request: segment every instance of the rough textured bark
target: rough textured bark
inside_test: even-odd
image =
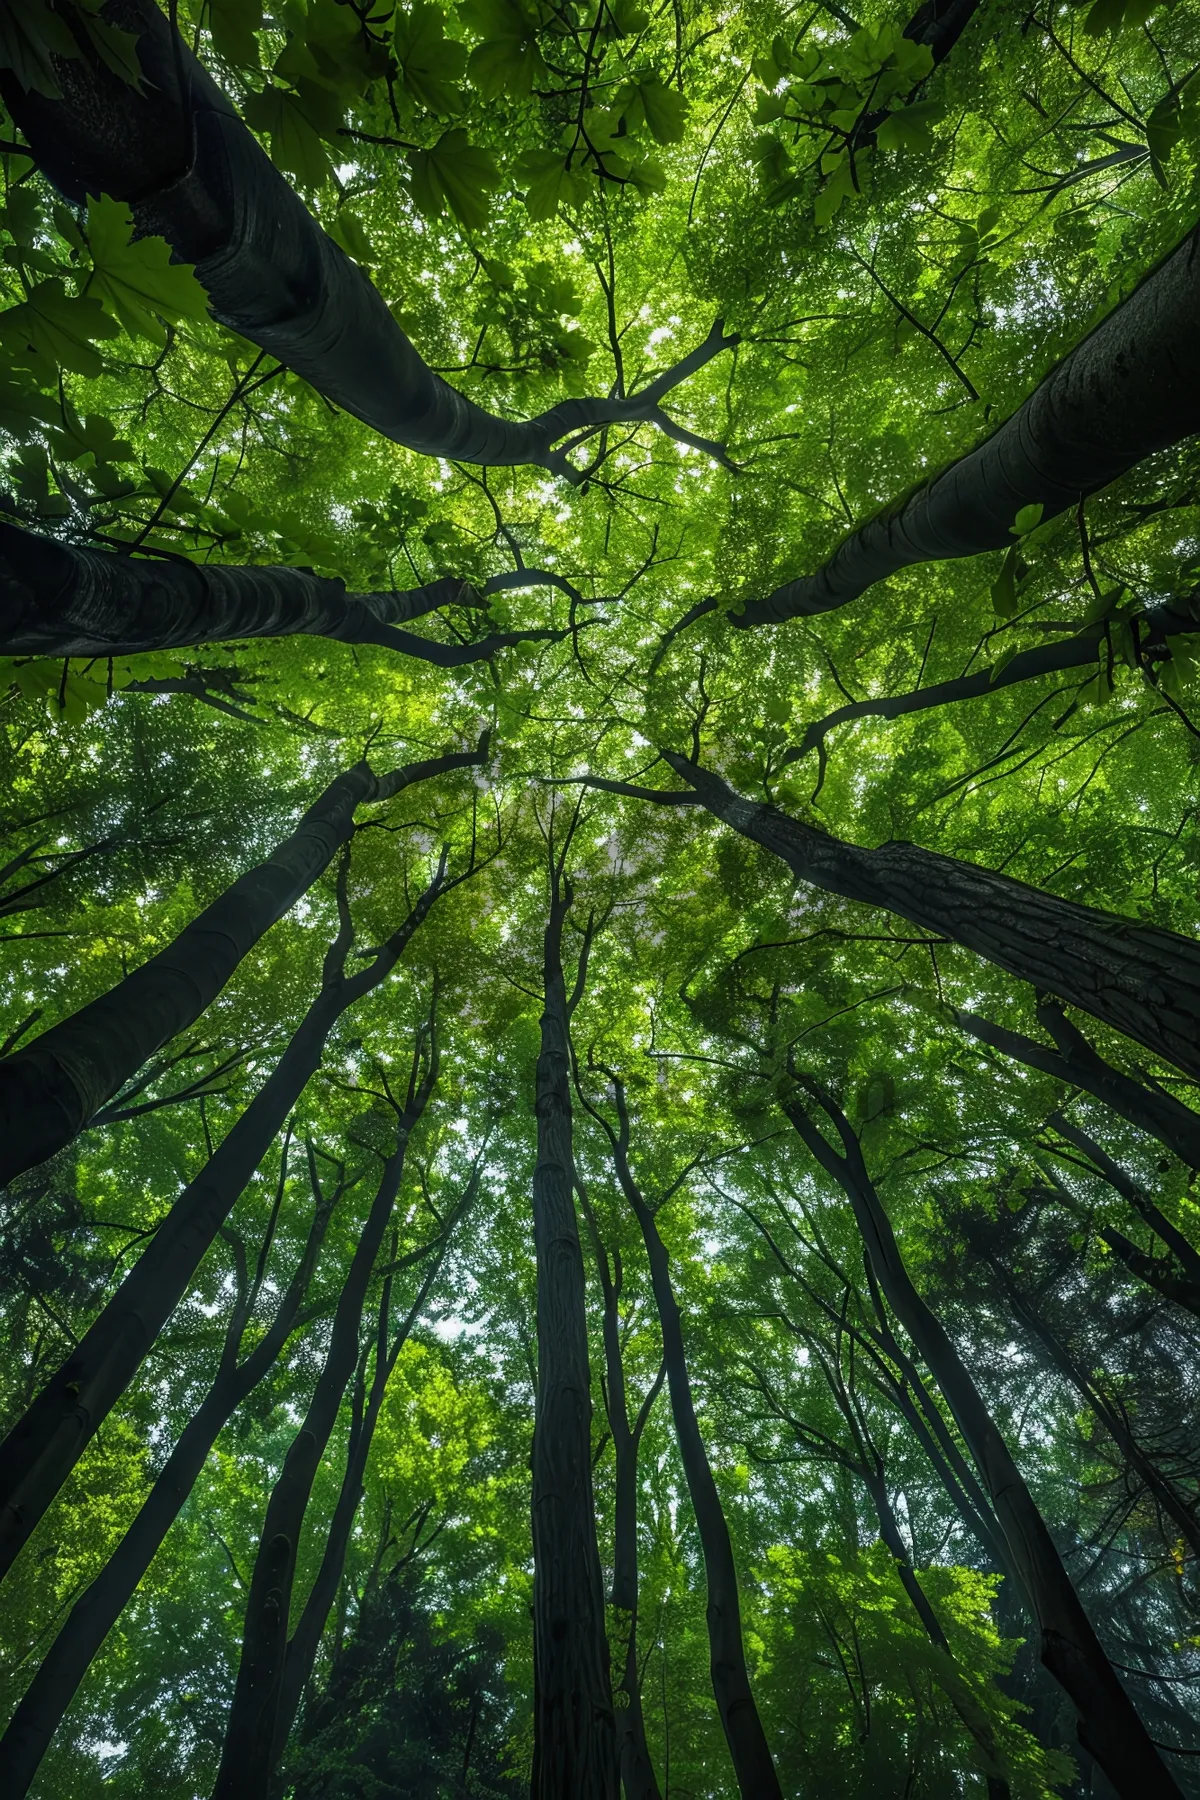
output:
[[[1012,545],[1014,520],[1022,507],[1038,504],[1050,519],[1112,481],[1146,457],[1200,431],[1200,339],[1194,327],[1200,300],[1200,233],[1195,229],[1126,299],[1044,378],[1024,405],[978,447],[897,500],[849,536],[817,572],[790,582],[731,616],[733,625],[751,627],[834,610],[852,601],[879,580],[915,563],[971,556]]]
[[[843,1153],[839,1155],[797,1097],[783,1102],[785,1113],[817,1161],[846,1193],[880,1289],[939,1385],[982,1478],[1036,1620],[1041,1660],[1069,1696],[1077,1710],[1079,1742],[1100,1765],[1122,1800],[1182,1800],[1181,1791],[1164,1764],[1095,1635],[1043,1519],[972,1378],[943,1326],[914,1288],[885,1211],[870,1180],[856,1135],[833,1098],[806,1077],[802,1086],[816,1098],[838,1133]]]
[[[10,1800],[23,1800],[54,1735],[91,1662],[133,1594],[186,1501],[218,1435],[236,1409],[272,1368],[295,1324],[332,1210],[330,1202],[318,1202],[304,1254],[263,1336],[240,1363],[237,1359],[265,1268],[264,1253],[255,1283],[238,1298],[226,1335],[216,1379],[185,1427],[138,1513],[103,1569],[77,1600],[16,1709],[0,1741],[0,1787]]]
[[[602,1578],[596,1536],[591,1461],[591,1398],[584,1269],[573,1195],[574,1173],[569,1075],[568,1004],[562,965],[562,930],[572,895],[559,867],[555,875],[544,944],[545,995],[536,1078],[537,1155],[533,1183],[538,1359],[533,1452],[534,1646],[534,1719],[533,1800],[617,1800],[617,1761]]]
[[[193,1023],[222,990],[246,954],[313,884],[352,835],[357,806],[390,799],[411,785],[448,771],[482,764],[486,741],[473,753],[451,753],[377,777],[364,760],[337,778],[305,814],[294,832],[199,914],[169,945],[107,992],[0,1062],[0,1184],[53,1154],[84,1129],[95,1113],[170,1039]]]
[[[481,409],[431,371],[401,330],[367,276],[328,236],[240,120],[231,102],[193,56],[153,0],[108,0],[106,21],[134,33],[145,79],[140,91],[108,69],[82,27],[74,27],[81,55],[57,64],[62,100],[24,91],[11,73],[0,74],[0,94],[43,171],[72,202],[101,191],[130,204],[140,231],[165,237],[181,260],[195,266],[216,317],[310,382],[319,392],[384,435],[421,453],[489,465],[541,464],[569,477],[575,473],[554,444],[571,431],[611,422],[656,418],[663,394],[735,341],[716,326],[705,343],[633,397],[568,400],[528,423],[506,421]]]
[[[313,1484],[359,1356],[362,1319],[370,1280],[400,1192],[409,1140],[427,1105],[438,1075],[436,1028],[432,1014],[420,1036],[404,1107],[398,1116],[394,1149],[385,1160],[378,1188],[357,1241],[334,1314],[327,1352],[304,1418],[289,1447],[267,1505],[247,1599],[238,1672],[214,1790],[214,1800],[258,1800],[268,1789],[274,1766],[291,1601],[301,1534]],[[417,1062],[429,1034],[424,1070]]]
[[[618,1180],[639,1224],[645,1244],[661,1331],[673,1420],[705,1563],[711,1683],[742,1800],[782,1800],[782,1791],[751,1688],[746,1664],[736,1569],[727,1523],[695,1412],[681,1319],[671,1279],[669,1259],[652,1211],[634,1177],[629,1160],[629,1122],[622,1083],[613,1078],[621,1129],[615,1133],[600,1112],[595,1115],[608,1131]]]
[[[0,1575],[5,1574],[93,1435],[131,1382],[161,1330],[189,1286],[208,1248],[320,1063],[328,1034],[340,1015],[386,979],[440,894],[446,891],[443,863],[403,924],[365,967],[349,979],[342,974],[352,935],[346,923],[327,957],[320,991],[270,1077],[197,1176],[188,1184],[96,1321],[0,1445]]]
[[[610,1258],[601,1238],[584,1187],[578,1187],[595,1253],[604,1302],[603,1326],[606,1378],[606,1409],[614,1450],[615,1471],[613,1580],[610,1599],[618,1638],[624,1644],[623,1672],[619,1690],[626,1698],[618,1712],[617,1739],[618,1764],[626,1800],[662,1800],[645,1734],[638,1641],[639,1587],[637,1533],[638,1487],[638,1457],[641,1438],[666,1373],[664,1364],[646,1394],[635,1420],[631,1424],[621,1342],[620,1301],[624,1275],[619,1250]]]
[[[481,661],[518,642],[559,637],[566,633],[527,631],[491,634],[471,643],[440,643],[398,627],[449,606],[482,608],[489,593],[548,585],[545,571],[521,570],[487,580],[479,591],[457,578],[444,578],[413,590],[350,594],[341,581],[298,568],[197,564],[182,560],[148,559],[61,542],[0,521],[0,655],[101,658],[238,640],[302,634],[391,649],[446,668]],[[160,681],[152,691],[168,691]]]
[[[772,806],[746,800],[716,776],[680,755],[665,751],[665,761],[690,784],[697,799],[732,828],[782,858],[801,881],[861,902],[884,908],[968,948],[1009,973],[1102,1020],[1190,1074],[1200,1076],[1200,942],[1049,894],[996,872],[907,843],[892,841],[872,850],[851,845]]]
[[[1055,1050],[1023,1034],[1000,1027],[970,1011],[956,1011],[955,1018],[964,1029],[992,1048],[1094,1096],[1144,1132],[1148,1132],[1173,1151],[1189,1168],[1200,1168],[1200,1116],[1174,1098],[1125,1075],[1102,1059],[1057,1003],[1043,995],[1038,1002],[1038,1020],[1055,1040]]]

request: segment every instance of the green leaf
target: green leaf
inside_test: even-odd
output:
[[[536,41],[536,23],[528,17],[518,0],[464,0],[458,11],[465,25],[484,40],[471,52],[467,66],[468,75],[484,98],[493,98],[507,92],[519,97],[528,97],[537,82],[549,74]]]
[[[680,142],[684,136],[685,120],[688,109],[688,102],[684,95],[653,77],[639,83],[636,90],[646,124],[656,142],[663,145]]]
[[[17,82],[27,92],[36,92],[56,101],[63,97],[53,59],[57,56],[66,60],[79,58],[80,52],[73,35],[62,17],[52,12],[45,0],[0,0],[0,68],[11,70]]]
[[[122,80],[139,91],[143,90],[144,77],[137,51],[137,34],[115,26],[99,15],[107,0],[73,0],[74,9],[96,52],[108,68]]]
[[[239,69],[257,68],[261,62],[256,33],[263,28],[263,9],[261,0],[208,0],[205,18],[215,49],[220,56]]]
[[[843,203],[855,191],[854,180],[854,170],[848,155],[843,153],[839,156],[831,174],[818,194],[814,203],[814,220],[819,229],[830,224]]]
[[[528,150],[518,157],[514,166],[515,177],[519,183],[526,184],[525,203],[532,219],[538,221],[552,218],[560,206],[578,202],[581,184],[579,178],[571,172],[569,159],[560,152],[548,150]]]
[[[991,585],[991,597],[995,614],[1002,619],[1010,619],[1017,612],[1016,576],[1017,548],[1014,544],[1006,553],[998,575]]]
[[[1023,536],[1033,531],[1040,524],[1044,511],[1044,505],[1040,503],[1032,503],[1024,506],[1018,511],[1010,531],[1017,536]]]
[[[247,95],[242,110],[245,121],[254,130],[268,137],[271,157],[279,169],[293,176],[301,187],[309,189],[320,187],[332,174],[332,164],[322,138],[328,134],[329,117],[317,96],[323,92],[325,106],[334,98],[313,83],[302,98],[299,93],[273,84],[258,92]],[[321,129],[314,122],[314,113],[319,118]]]
[[[125,204],[102,194],[98,199],[88,196],[88,241],[94,267],[85,292],[101,301],[107,311],[131,336],[147,337],[161,346],[167,342],[163,320],[171,324],[185,318],[207,319],[209,299],[190,265],[172,262],[170,246],[159,237],[134,237],[134,220]]]
[[[331,238],[357,262],[369,267],[375,260],[371,241],[359,216],[350,207],[342,206],[326,228]]]
[[[488,209],[486,195],[500,184],[492,152],[471,144],[463,128],[454,128],[444,134],[432,149],[409,153],[408,159],[412,170],[411,187],[414,204],[427,217],[438,217],[447,205],[468,230],[480,229],[486,222]]]
[[[393,21],[393,49],[405,91],[419,104],[438,114],[445,115],[462,111],[463,101],[456,84],[466,72],[468,56],[465,46],[444,36],[445,17],[439,6],[422,1],[407,12],[396,11]]]
[[[1147,141],[1152,159],[1160,166],[1166,162],[1183,135],[1183,120],[1180,96],[1176,93],[1168,95],[1157,104],[1147,119],[1145,126]]]
[[[940,102],[919,102],[891,113],[879,126],[876,133],[876,140],[880,148],[888,150],[905,150],[922,151],[933,147],[932,125],[944,116],[945,108]]]
[[[0,341],[17,365],[30,368],[36,376],[54,380],[61,368],[94,378],[102,372],[104,364],[93,343],[119,335],[120,327],[93,295],[70,297],[61,278],[49,278],[34,286],[27,300],[0,313]]]

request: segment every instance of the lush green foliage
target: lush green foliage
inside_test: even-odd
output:
[[[1157,1741],[1196,1750],[1196,1566],[1112,1435],[1006,1303],[997,1257],[1192,1507],[1197,1503],[1198,1322],[1117,1265],[1098,1224],[1161,1254],[1139,1217],[1053,1131],[1062,1104],[1198,1243],[1193,1174],[1093,1099],[982,1049],[953,1019],[962,1007],[1039,1037],[1031,988],[885,913],[815,892],[704,813],[578,785],[583,776],[672,787],[657,751],[697,747],[733,784],[862,845],[903,838],[1182,934],[1200,933],[1200,636],[1173,635],[1147,658],[1137,624],[1157,602],[1200,618],[1200,464],[1189,440],[1054,521],[1017,515],[1012,552],[910,569],[840,613],[767,631],[731,627],[738,604],[818,565],[845,531],[980,439],[1195,224],[1200,173],[1200,21],[1191,0],[1035,7],[985,0],[943,64],[904,35],[892,5],[599,1],[181,0],[180,22],[278,166],[378,288],[427,361],[492,411],[525,419],[566,395],[633,391],[724,322],[740,341],[665,398],[667,421],[605,428],[571,450],[584,481],[426,460],[379,439],[209,317],[197,281],[105,195],[73,213],[7,137],[4,146],[0,506],[8,518],[69,540],[170,558],[312,567],[360,592],[538,568],[562,580],[421,621],[438,641],[552,626],[569,632],[451,672],[381,649],[300,637],[90,663],[5,664],[0,1042],[8,1049],[110,987],[270,848],[331,778],[367,751],[379,771],[493,734],[487,772],[437,781],[360,815],[348,880],[358,944],[375,947],[399,924],[445,841],[461,867],[472,833],[500,854],[434,912],[391,980],[338,1023],[323,1066],[127,1397],[91,1446],[3,1588],[0,1685],[14,1704],[75,1597],[102,1567],[214,1375],[239,1273],[274,1231],[253,1339],[301,1256],[319,1182],[344,1181],[300,1323],[268,1377],[238,1410],[53,1742],[35,1793],[192,1800],[213,1783],[265,1501],[311,1391],[391,1122],[383,1083],[402,1085],[436,979],[442,1074],[412,1146],[388,1261],[429,1241],[482,1154],[484,1179],[388,1385],[340,1593],[284,1767],[295,1799],[518,1792],[532,1752],[528,1469],[535,1370],[530,1181],[548,843],[574,815],[572,953],[590,913],[598,926],[573,1031],[581,1093],[604,1111],[614,1069],[630,1090],[633,1161],[671,1253],[703,1428],[737,1551],[752,1679],[786,1792],[836,1797],[984,1791],[967,1712],[989,1721],[1019,1800],[1079,1791],[1069,1710],[1036,1667],[1020,1602],[956,1510],[897,1400],[852,1217],[777,1109],[791,1053],[850,1113],[918,1286],[937,1305],[992,1406]],[[5,1422],[29,1402],[270,1070],[313,996],[338,917],[332,871],[259,943],[213,1006],[81,1138],[7,1194],[3,1278]],[[708,1684],[703,1567],[664,1398],[640,1448],[640,1620],[646,1729],[664,1790],[723,1799],[735,1790]],[[1098,625],[1096,665],[956,704],[836,727],[819,758],[786,753],[843,702],[905,693]],[[575,1147],[603,1243],[623,1256],[624,1361],[635,1409],[659,1368],[660,1338],[640,1240],[595,1120],[578,1108]],[[66,14],[135,80],[134,46],[92,0],[3,0],[0,65],[50,95],[76,46]],[[954,1655],[935,1651],[903,1586],[854,1460],[877,1456],[913,1563]],[[315,1577],[351,1431],[349,1394],[307,1512],[294,1612]],[[613,1493],[596,1281],[591,1282],[600,1555],[611,1560]],[[1109,1061],[1196,1103],[1179,1073],[1085,1021]],[[413,1267],[394,1274],[393,1325],[418,1291]],[[718,609],[661,647],[683,612],[712,594]]]

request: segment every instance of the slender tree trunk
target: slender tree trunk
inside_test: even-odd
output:
[[[1200,945],[1193,939],[1060,898],[990,870],[907,843],[892,841],[872,850],[850,845],[771,806],[746,800],[715,775],[683,757],[667,751],[664,759],[691,785],[699,801],[731,827],[780,857],[803,882],[895,913],[968,948],[1008,972],[1102,1020],[1190,1074],[1200,1076]]]
[[[191,1492],[218,1435],[238,1407],[273,1367],[293,1328],[325,1234],[332,1206],[318,1202],[302,1259],[263,1337],[239,1364],[237,1360],[253,1301],[261,1284],[256,1282],[249,1305],[238,1299],[228,1330],[216,1379],[185,1428],[137,1514],[104,1568],[77,1600],[16,1709],[0,1742],[0,1787],[9,1800],[23,1800],[54,1735],[96,1653],[128,1603]]]
[[[1200,430],[1200,336],[1194,327],[1200,300],[1200,238],[1194,229],[1143,283],[1046,376],[1023,406],[979,446],[897,500],[849,536],[816,573],[792,581],[730,616],[736,626],[751,627],[834,610],[857,598],[877,581],[916,563],[970,556],[1012,545],[1015,516],[1024,506],[1041,505],[1045,519],[1058,515],[1154,453]]]
[[[532,1800],[617,1800],[617,1762],[602,1579],[596,1536],[591,1461],[591,1397],[583,1261],[573,1197],[574,1172],[569,1084],[568,1005],[562,966],[562,929],[570,903],[570,887],[556,874],[544,942],[545,997],[536,1080],[537,1154],[533,1183],[537,1289],[538,1364],[533,1453],[533,1490],[535,1729]]]
[[[343,930],[327,956],[321,989],[270,1077],[198,1175],[185,1187],[140,1257],[87,1333],[0,1445],[0,1575],[5,1574],[99,1426],[124,1393],[190,1283],[210,1245],[320,1063],[327,1038],[338,1017],[387,977],[444,887],[445,859],[407,919],[364,968],[348,980],[342,973],[352,937],[343,902]]]
[[[614,1550],[611,1604],[618,1641],[624,1644],[623,1673],[619,1691],[626,1698],[617,1715],[617,1753],[625,1800],[662,1800],[646,1740],[638,1649],[639,1588],[637,1530],[638,1490],[638,1457],[642,1434],[666,1372],[663,1364],[646,1395],[635,1421],[630,1423],[621,1338],[619,1304],[624,1278],[619,1250],[609,1259],[582,1183],[578,1185],[596,1257],[604,1301],[603,1336],[605,1354],[607,1415],[614,1448]]]
[[[395,1147],[385,1162],[377,1191],[359,1236],[335,1311],[326,1357],[304,1419],[289,1448],[267,1505],[246,1605],[240,1662],[214,1790],[214,1800],[260,1800],[268,1788],[274,1765],[292,1593],[301,1534],[314,1481],[358,1359],[362,1319],[368,1288],[401,1186],[409,1140],[428,1103],[439,1070],[433,1012],[420,1035],[405,1106],[398,1116]],[[428,1031],[428,1060],[422,1074],[417,1063]]]
[[[782,1800],[782,1791],[751,1688],[746,1664],[736,1569],[728,1527],[695,1412],[681,1319],[671,1279],[669,1259],[652,1211],[634,1177],[628,1158],[629,1123],[622,1084],[614,1080],[621,1132],[609,1132],[618,1180],[643,1233],[660,1325],[674,1425],[705,1562],[711,1681],[742,1800]]]
[[[140,233],[162,235],[207,289],[214,316],[310,382],[317,391],[384,435],[423,454],[489,465],[541,464],[565,475],[574,473],[554,443],[579,427],[654,418],[664,393],[735,341],[716,326],[706,342],[635,396],[568,400],[528,423],[506,421],[486,412],[433,373],[401,330],[365,273],[326,234],[241,121],[228,97],[207,74],[152,0],[107,0],[105,20],[135,34],[144,78],[140,90],[110,70],[81,26],[73,28],[81,55],[55,64],[62,99],[24,91],[11,71],[0,75],[0,94],[46,176],[74,204],[101,191],[130,204]]]
[[[1051,1120],[1057,1133],[1087,1157],[1099,1173],[1134,1209],[1142,1219],[1176,1257],[1189,1281],[1200,1286],[1200,1253],[1132,1178],[1087,1134],[1058,1114]]]
[[[1180,1274],[1170,1257],[1153,1257],[1142,1250],[1117,1228],[1098,1222],[1056,1176],[1053,1171],[1049,1171],[1053,1187],[1036,1186],[1026,1191],[1033,1200],[1061,1204],[1078,1217],[1097,1235],[1129,1270],[1133,1276],[1163,1295],[1167,1299],[1200,1318],[1200,1284]]]
[[[107,992],[0,1062],[0,1184],[61,1149],[157,1050],[194,1022],[221,991],[247,953],[313,884],[352,835],[358,805],[387,800],[412,785],[447,771],[482,764],[486,743],[473,753],[451,753],[376,777],[364,761],[338,777],[266,860],[247,872],[192,921],[169,945]]]
[[[1056,1002],[1043,995],[1038,1004],[1038,1020],[1056,1041],[1055,1050],[1021,1034],[1001,1027],[969,1011],[956,1011],[957,1023],[981,1041],[1010,1057],[1093,1095],[1135,1126],[1160,1140],[1190,1168],[1200,1168],[1200,1116],[1171,1096],[1127,1076],[1103,1060]]]
[[[785,1113],[818,1162],[845,1191],[882,1293],[939,1385],[981,1475],[1037,1623],[1041,1660],[1076,1705],[1080,1743],[1103,1769],[1122,1800],[1183,1800],[1178,1785],[1165,1767],[1092,1628],[1038,1508],[967,1369],[942,1324],[918,1294],[908,1274],[888,1218],[870,1180],[856,1135],[834,1100],[807,1077],[803,1084],[817,1099],[839,1134],[845,1155],[838,1155],[798,1099],[783,1102]]]

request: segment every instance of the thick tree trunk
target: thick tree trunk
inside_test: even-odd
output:
[[[325,1360],[303,1420],[289,1448],[267,1506],[246,1604],[240,1662],[214,1790],[214,1800],[259,1800],[268,1789],[274,1765],[292,1593],[301,1533],[314,1481],[358,1359],[362,1317],[369,1285],[401,1185],[409,1140],[426,1107],[437,1077],[438,1063],[432,1018],[429,1060],[419,1083],[415,1063],[407,1102],[398,1120],[395,1147],[385,1162],[378,1188],[357,1242],[335,1311]]]
[[[571,892],[559,878],[554,885],[544,944],[545,997],[536,1078],[537,1157],[533,1182],[538,1358],[533,1454],[533,1490],[535,1731],[532,1800],[617,1800],[617,1760],[602,1578],[597,1544],[591,1466],[591,1396],[583,1260],[573,1196],[574,1172],[569,1075],[568,1010],[562,964],[562,932]]]
[[[990,870],[907,843],[891,842],[872,850],[850,845],[771,806],[746,800],[716,776],[680,755],[665,751],[665,761],[690,784],[700,802],[731,827],[780,857],[803,882],[895,913],[968,948],[1009,973],[1102,1020],[1190,1074],[1200,1076],[1200,943],[1172,932],[1060,898]]]
[[[816,573],[790,582],[731,616],[731,623],[745,628],[838,609],[896,571],[917,563],[970,556],[1012,545],[1015,516],[1024,507],[1037,504],[1048,520],[1109,483],[1148,456],[1200,431],[1200,336],[1194,327],[1200,301],[1200,236],[1195,228],[1140,286],[1047,375],[1022,407],[981,445],[891,505],[850,535]]]
[[[813,1155],[845,1192],[864,1242],[874,1276],[896,1316],[937,1381],[981,1475],[1037,1623],[1041,1659],[1077,1707],[1079,1741],[1101,1767],[1123,1800],[1182,1800],[1181,1791],[1164,1765],[1094,1633],[1043,1519],[968,1370],[941,1323],[915,1290],[888,1219],[867,1172],[857,1137],[832,1098],[811,1081],[805,1082],[837,1129],[845,1154],[839,1155],[797,1098],[783,1103],[785,1113]]]
[[[735,1560],[725,1516],[697,1419],[688,1370],[682,1323],[671,1279],[669,1259],[651,1209],[635,1179],[628,1158],[628,1117],[621,1083],[614,1083],[621,1124],[620,1134],[610,1134],[618,1180],[643,1233],[663,1342],[663,1353],[675,1429],[705,1563],[711,1682],[742,1800],[782,1800],[782,1791],[752,1691],[746,1664]]]
[[[46,176],[74,203],[100,191],[130,204],[140,232],[164,236],[180,260],[194,265],[218,319],[309,381],[318,392],[391,439],[424,454],[490,465],[538,464],[572,475],[555,442],[579,427],[654,418],[663,394],[736,340],[715,327],[704,345],[633,397],[567,400],[531,422],[508,422],[481,409],[431,371],[401,330],[369,278],[326,234],[241,121],[231,102],[193,56],[153,0],[108,0],[103,16],[110,24],[135,33],[144,79],[140,91],[110,70],[81,26],[74,30],[81,55],[55,64],[63,99],[25,92],[11,73],[0,74],[0,94]]]
[[[303,1257],[263,1337],[239,1365],[237,1361],[249,1310],[241,1303],[235,1308],[217,1377],[186,1426],[136,1516],[103,1569],[77,1601],[17,1707],[0,1742],[0,1788],[9,1800],[23,1800],[55,1733],[93,1659],[132,1596],[187,1499],[220,1432],[238,1407],[272,1368],[294,1326],[326,1230],[330,1207],[318,1204]]]
[[[327,957],[321,989],[270,1077],[200,1172],[181,1193],[138,1260],[87,1333],[0,1446],[0,1576],[6,1573],[90,1440],[133,1379],[165,1323],[188,1288],[204,1256],[321,1061],[327,1037],[340,1015],[385,979],[444,888],[444,862],[406,920],[364,969],[349,979],[341,974],[351,937],[345,928]]]
[[[0,1062],[0,1184],[61,1149],[156,1051],[195,1021],[222,990],[246,954],[327,868],[337,850],[351,838],[357,806],[389,799],[411,785],[447,771],[481,764],[486,749],[483,743],[477,752],[448,754],[376,777],[365,761],[339,776],[266,860],[244,874],[161,951],[110,990]]]
[[[1056,1041],[1054,1049],[965,1010],[954,1013],[959,1024],[983,1043],[1070,1086],[1090,1093],[1132,1124],[1160,1140],[1191,1169],[1200,1168],[1200,1116],[1172,1096],[1149,1087],[1124,1074],[1102,1059],[1057,1003],[1043,996],[1038,1002],[1038,1020]]]

